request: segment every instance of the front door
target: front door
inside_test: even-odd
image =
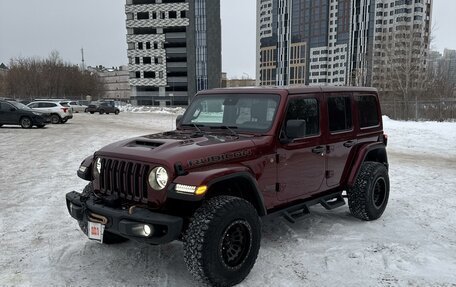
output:
[[[277,150],[278,165],[278,199],[284,201],[289,201],[300,198],[304,198],[319,191],[322,187],[325,173],[325,148],[322,144],[321,139],[321,130],[320,126],[321,120],[320,103],[315,96],[308,95],[302,96],[293,96],[289,98],[286,117],[282,129],[280,144]]]

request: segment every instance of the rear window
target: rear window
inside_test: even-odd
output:
[[[355,98],[357,102],[359,119],[359,123],[361,128],[374,127],[379,125],[379,117],[377,105],[377,100],[375,96],[356,96]]]

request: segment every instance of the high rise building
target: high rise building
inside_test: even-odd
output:
[[[350,85],[381,86],[387,89],[386,72],[393,69],[391,63],[406,65],[418,74],[425,70],[427,53],[429,49],[429,40],[432,0],[261,0],[257,0],[257,79],[259,85],[292,85],[297,84],[320,85]]]
[[[127,22],[127,34],[130,80],[132,88],[132,102],[141,105],[187,105],[195,93],[201,90],[219,87],[221,80],[221,35],[220,12],[220,0],[127,0],[126,8]]]
[[[443,55],[442,59],[442,63],[443,75],[447,77],[449,81],[453,84],[456,84],[456,50],[445,49]]]

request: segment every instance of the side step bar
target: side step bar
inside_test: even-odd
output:
[[[324,208],[328,210],[332,210],[341,206],[345,205],[345,201],[343,197],[342,192],[339,192],[331,194],[322,197],[303,202],[278,210],[267,215],[269,217],[279,216],[283,216],[285,219],[291,223],[295,223],[297,219],[305,215],[310,214],[309,207],[317,204],[321,204]]]
[[[329,199],[324,199],[324,198],[320,200],[320,204],[326,209],[328,210],[332,210],[334,209],[342,206],[345,205],[345,201],[341,194],[335,198]]]

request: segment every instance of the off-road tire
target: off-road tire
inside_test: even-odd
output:
[[[384,164],[376,162],[364,162],[361,167],[355,182],[354,186],[347,190],[348,202],[351,214],[357,218],[368,221],[375,220],[381,217],[388,203],[390,183],[389,182],[388,170]]]
[[[240,198],[228,196],[218,196],[207,201],[194,213],[184,237],[184,259],[190,273],[200,282],[214,286],[232,286],[242,281],[248,275],[254,264],[259,252],[261,237],[261,224],[255,208],[247,201]]]
[[[54,124],[59,124],[61,121],[61,119],[59,115],[55,114],[54,114],[50,116],[51,123]]]
[[[120,236],[118,235],[105,230],[103,234],[103,244],[108,244],[106,245],[122,243],[128,241],[128,239]],[[78,221],[78,224],[82,232],[87,236],[88,234],[88,224],[83,222],[84,221]],[[92,183],[89,183],[84,189],[82,193],[83,196],[87,196],[91,193],[93,192],[93,187]]]
[[[33,125],[32,120],[28,117],[22,117],[20,120],[20,124],[23,129],[28,129],[32,128]]]

